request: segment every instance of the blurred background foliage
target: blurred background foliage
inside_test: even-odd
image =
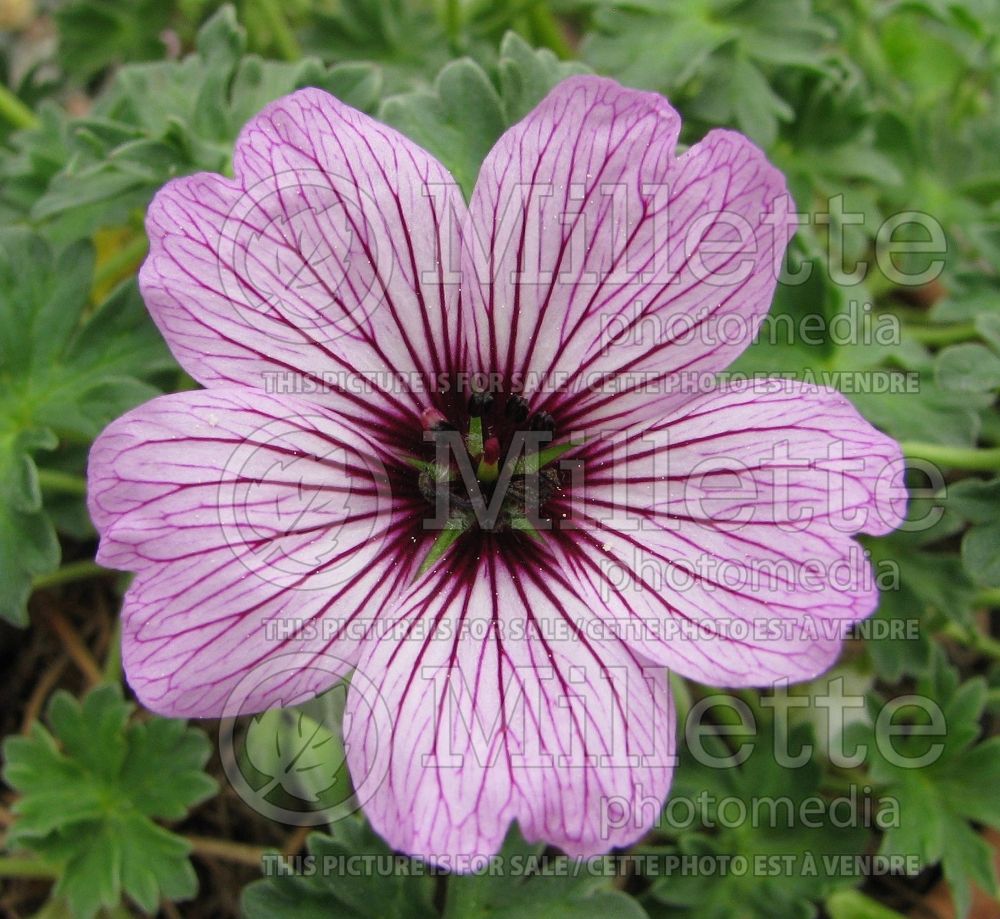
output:
[[[14,915],[127,915],[137,910],[174,915],[325,916],[635,916],[887,919],[900,916],[996,916],[1000,759],[995,735],[1000,691],[1000,649],[993,618],[1000,607],[1000,158],[1000,5],[994,0],[552,0],[242,0],[230,6],[204,0],[0,0],[0,661],[5,770],[0,908]],[[88,444],[105,423],[156,393],[189,386],[146,316],[133,276],[147,249],[141,221],[150,197],[168,178],[200,170],[227,171],[238,129],[267,102],[304,84],[319,86],[400,129],[440,157],[468,192],[489,147],[561,78],[587,69],[665,94],[684,116],[683,144],[718,126],[735,127],[752,137],[787,175],[800,210],[811,215],[792,243],[788,271],[810,277],[780,286],[772,316],[816,323],[808,339],[776,321],[737,363],[740,371],[794,374],[843,388],[870,420],[901,440],[911,461],[912,530],[865,543],[886,577],[878,620],[920,626],[850,642],[836,671],[791,693],[814,699],[839,680],[868,701],[842,728],[845,736],[874,743],[879,706],[917,691],[935,701],[948,718],[948,749],[931,768],[906,771],[874,755],[854,769],[836,767],[820,747],[805,767],[788,771],[763,744],[742,766],[712,772],[683,757],[673,795],[694,797],[702,788],[743,799],[770,793],[832,800],[855,789],[853,825],[810,827],[720,827],[709,812],[683,827],[661,826],[635,852],[645,854],[903,854],[917,856],[919,871],[905,878],[825,871],[758,877],[657,877],[627,868],[618,878],[259,878],[261,853],[378,853],[382,844],[358,818],[309,836],[260,819],[217,782],[221,766],[209,753],[216,725],[189,726],[135,711],[122,694],[115,621],[123,580],[95,566],[83,475]],[[742,693],[763,737],[786,731],[800,743],[829,734],[812,705],[783,726],[774,718],[773,693]],[[887,218],[906,212],[928,213],[940,227],[947,255],[895,252],[894,240],[927,241],[927,232],[907,223],[886,234]],[[711,689],[676,681],[682,707],[714,697]],[[876,370],[886,392],[859,391],[843,382]],[[898,807],[897,826],[859,818]],[[916,729],[906,743],[920,744],[920,713],[902,714]],[[538,853],[512,834],[507,853]]]

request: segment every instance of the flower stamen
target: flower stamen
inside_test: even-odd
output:
[[[543,518],[543,506],[563,488],[560,471],[544,467],[572,445],[550,445],[556,422],[549,412],[531,413],[528,402],[519,394],[499,395],[501,410],[495,414],[498,396],[492,391],[472,391],[466,406],[468,414],[466,434],[458,435],[458,430],[438,409],[427,409],[421,414],[425,429],[453,439],[448,442],[449,458],[439,437],[431,437],[437,452],[433,462],[412,461],[420,471],[418,485],[421,496],[436,509],[432,528],[448,530],[437,538],[433,555],[451,545],[461,533],[476,528],[488,532],[518,530],[537,537]]]
[[[529,406],[525,399],[519,395],[513,394],[508,398],[504,407],[504,415],[516,423],[524,422],[527,418],[529,413]]]
[[[499,476],[500,442],[496,437],[490,437],[485,442],[482,456],[477,469],[477,479],[483,483],[489,483],[496,482]]]

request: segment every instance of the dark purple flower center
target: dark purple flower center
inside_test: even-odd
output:
[[[435,409],[424,412],[425,440],[430,446],[428,459],[418,463],[418,490],[433,511],[423,521],[426,528],[462,532],[476,528],[486,532],[521,530],[533,533],[546,524],[545,507],[564,487],[563,476],[552,462],[562,450],[552,446],[556,425],[550,413],[532,412],[527,402],[518,395],[475,391],[468,399],[465,412],[452,421]]]

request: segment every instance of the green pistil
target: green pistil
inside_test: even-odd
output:
[[[500,452],[500,445],[496,437],[490,437],[484,443],[481,458],[477,470],[477,477],[480,482],[486,484],[493,483],[499,478]]]
[[[580,445],[582,441],[574,441],[551,446],[532,455],[523,455],[515,462],[513,475],[523,475],[538,471],[556,460],[572,448]],[[499,474],[499,463],[488,464],[481,460],[477,467],[477,477],[480,481],[495,482]],[[403,460],[409,465],[420,471],[427,472],[437,469],[435,462],[404,455]],[[452,478],[451,473],[438,470],[438,476],[442,478]],[[470,455],[476,456],[470,449]],[[479,453],[480,457],[482,453],[481,447]]]
[[[476,417],[470,420],[469,432],[466,441],[467,448],[470,455],[473,459],[477,459],[483,454],[484,445],[482,418]]]
[[[488,462],[484,457],[479,463],[477,469],[477,479],[482,483],[492,483],[496,482],[499,476],[499,461]]]
[[[433,462],[422,460],[416,457],[405,455],[402,458],[407,464],[412,466],[418,470],[424,472],[429,472],[435,468],[435,464]]]
[[[538,542],[542,542],[542,536],[531,522],[524,516],[517,516],[510,519],[510,527],[513,529],[523,533]]]
[[[574,447],[580,445],[579,441],[572,441],[547,447],[535,453],[529,453],[518,458],[513,471],[514,475],[522,475],[537,472],[545,466],[554,461]]]
[[[444,555],[452,545],[471,525],[471,520],[464,517],[452,517],[439,533],[437,537],[420,566],[417,576],[421,576],[431,569]]]

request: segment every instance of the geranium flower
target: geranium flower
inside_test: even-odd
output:
[[[678,156],[679,117],[662,97],[582,75],[562,82],[486,158],[468,207],[444,166],[405,137],[314,88],[277,100],[247,125],[235,146],[234,179],[205,173],[171,181],[158,193],[147,215],[151,251],[139,274],[143,297],[179,363],[205,389],[156,398],[108,426],[90,454],[90,510],[101,535],[100,563],[136,573],[123,607],[123,658],[128,681],[145,706],[169,716],[219,716],[238,685],[246,712],[303,701],[356,667],[391,716],[387,725],[353,683],[345,719],[349,766],[356,781],[384,765],[385,775],[364,805],[373,827],[398,849],[438,860],[496,852],[512,820],[525,835],[582,856],[633,842],[655,821],[670,784],[675,739],[666,669],[709,684],[741,687],[812,678],[835,662],[845,627],[872,613],[878,595],[854,532],[885,533],[900,522],[899,449],[829,388],[765,381],[705,385],[746,347],[768,309],[793,221],[783,178],[743,135],[717,130]],[[245,690],[246,674],[288,655],[337,666],[280,668]]]

